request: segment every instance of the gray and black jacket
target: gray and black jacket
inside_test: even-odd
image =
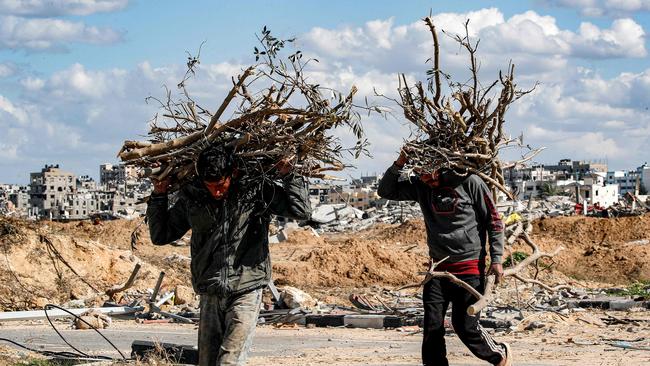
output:
[[[486,255],[486,242],[489,241],[491,263],[501,263],[504,243],[503,224],[493,202],[490,190],[480,177],[471,174],[463,177],[447,172],[441,175],[441,183],[439,187],[433,188],[417,179],[399,181],[400,174],[398,166],[392,165],[386,172],[379,184],[378,193],[383,198],[400,201],[417,201],[422,209],[427,233],[427,241],[431,258],[438,261],[448,256],[447,264],[476,259],[483,263]]]
[[[167,195],[152,195],[148,203],[147,212],[148,223],[152,242],[157,245],[163,245],[179,239],[190,229],[192,230],[191,245],[191,262],[192,284],[197,294],[235,295],[266,286],[271,278],[271,267],[268,243],[268,229],[272,214],[300,220],[309,219],[311,211],[306,181],[303,177],[291,175],[285,178],[282,184],[278,182],[266,182],[255,187],[243,189],[234,181],[225,199],[215,200],[198,178],[187,184],[179,191],[177,201],[169,209]]]

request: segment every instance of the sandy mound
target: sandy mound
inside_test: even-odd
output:
[[[650,214],[645,216],[608,219],[576,216],[572,217],[561,217],[539,220],[534,223],[534,238],[542,248],[549,250],[559,245],[563,245],[566,249],[555,259],[558,270],[572,277],[612,283],[626,283],[637,280],[650,281]]]
[[[302,255],[292,261],[277,262],[274,266],[274,277],[278,284],[289,284],[305,287],[365,287],[376,284],[396,286],[418,281],[417,271],[425,259],[419,255],[404,251],[388,244],[355,239],[349,239],[340,243],[333,243],[322,248],[317,248],[310,252]]]
[[[135,224],[123,222],[120,230],[112,230],[107,226],[100,225],[96,227],[88,224],[32,223],[16,220],[0,219],[0,282],[0,310],[13,310],[31,308],[40,308],[48,302],[62,303],[72,299],[88,299],[99,304],[108,297],[101,296],[110,286],[125,283],[136,263],[141,262],[142,266],[136,281],[134,289],[152,288],[162,267],[166,273],[165,286],[170,288],[177,284],[188,284],[189,276],[186,269],[175,265],[159,266],[153,264],[151,259],[158,259],[159,264],[163,262],[164,253],[151,246],[146,248],[149,253],[134,252],[106,244],[102,239],[114,243],[116,237],[121,240],[120,244],[130,243],[130,227]],[[115,227],[120,227],[119,222],[115,221],[110,224]],[[107,230],[102,234],[96,233],[101,230]],[[151,260],[145,260],[141,257],[146,257]]]
[[[381,224],[367,231],[368,235],[368,238],[404,243],[421,244],[426,244],[426,229],[423,220],[408,220],[403,223],[398,225]]]
[[[161,269],[167,273],[164,284],[170,289],[177,284],[190,286],[189,264],[183,258],[189,256],[189,248],[185,246],[152,246],[146,225],[140,225],[140,220],[129,221],[119,220],[93,225],[89,222],[66,223],[34,222],[0,218],[0,310],[12,310],[42,307],[47,302],[62,303],[72,299],[94,299],[98,302],[105,300],[100,294],[110,287],[126,280],[136,262],[144,264],[134,288],[141,289],[152,288]],[[353,288],[382,287],[394,288],[418,282],[427,258],[426,234],[422,220],[397,225],[380,224],[360,232],[334,234],[318,237],[310,230],[295,230],[286,242],[270,245],[275,280],[278,285],[287,284],[326,296],[337,293],[346,294]],[[568,248],[555,259],[557,270],[573,278],[612,283],[628,283],[635,280],[650,280],[650,216],[610,219],[575,217],[560,217],[535,221],[533,238],[544,250],[551,250],[560,244]],[[131,251],[131,233],[137,228],[138,235],[136,250]],[[514,249],[524,249],[519,243]]]

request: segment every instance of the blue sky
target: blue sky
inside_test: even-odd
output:
[[[256,33],[266,24],[280,37],[298,37],[297,46],[322,61],[313,71],[314,78],[340,90],[357,84],[363,94],[371,96],[373,87],[389,95],[395,92],[397,72],[405,72],[412,80],[423,79],[429,40],[418,20],[431,12],[440,28],[453,32],[469,17],[474,37],[481,38],[482,77],[489,80],[512,59],[518,66],[521,86],[541,82],[536,92],[517,103],[509,112],[508,129],[514,136],[523,132],[528,143],[549,148],[537,160],[551,164],[564,156],[579,159],[606,159],[613,169],[633,168],[650,159],[650,114],[650,68],[647,33],[650,29],[650,0],[434,1],[252,1],[240,2],[210,1],[48,0],[0,0],[0,182],[26,183],[30,171],[38,171],[45,163],[59,163],[67,170],[96,177],[99,163],[113,162],[123,139],[132,139],[146,131],[147,121],[157,110],[143,101],[148,95],[162,96],[162,85],[174,86],[182,74],[186,51],[194,52],[203,41],[202,65],[193,86],[209,105],[219,103],[231,76],[251,62]],[[396,112],[397,119],[368,118],[365,122],[374,158],[355,162],[359,169],[348,173],[378,172],[391,162],[408,130]],[[443,43],[443,67],[454,75],[462,75],[466,67],[452,42]]]

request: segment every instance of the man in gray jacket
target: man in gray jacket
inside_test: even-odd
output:
[[[158,181],[154,183],[154,191],[148,204],[147,215],[152,242],[157,245],[163,245],[179,239],[191,228],[191,264],[192,282],[195,292],[200,295],[199,365],[244,365],[250,347],[262,299],[262,289],[270,282],[271,270],[268,242],[268,229],[272,214],[302,220],[308,219],[311,211],[306,180],[301,176],[289,174],[290,166],[287,161],[281,161],[276,168],[282,179],[282,183],[268,180],[242,184],[242,174],[236,170],[233,153],[219,146],[213,146],[201,153],[197,162],[198,177],[182,187],[173,206],[169,208],[167,193],[169,181]]]
[[[503,249],[503,224],[496,210],[490,191],[484,182],[476,175],[459,176],[450,171],[439,170],[431,174],[423,174],[411,180],[400,181],[400,171],[409,160],[403,152],[381,179],[378,190],[379,196],[390,200],[419,202],[425,221],[430,258],[435,262],[448,258],[435,269],[452,273],[479,291],[483,293],[488,242],[491,263],[489,272],[495,275],[498,283],[504,274],[501,263]],[[423,299],[425,312],[422,351],[423,365],[447,366],[444,320],[448,305],[452,302],[452,325],[461,340],[475,356],[494,365],[505,366],[512,364],[508,344],[496,342],[479,324],[479,316],[468,316],[465,310],[477,300],[464,289],[444,278],[433,278],[423,287]]]

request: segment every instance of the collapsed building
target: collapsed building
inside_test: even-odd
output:
[[[73,173],[64,170],[57,164],[45,165],[40,172],[31,172],[29,185],[4,185],[0,187],[0,214],[37,219],[69,220],[86,219],[96,215],[114,217],[128,218],[140,216],[146,209],[145,198],[151,192],[151,184],[147,181],[138,179],[135,170],[119,165],[104,164],[100,166],[100,185],[87,175],[77,176]]]

